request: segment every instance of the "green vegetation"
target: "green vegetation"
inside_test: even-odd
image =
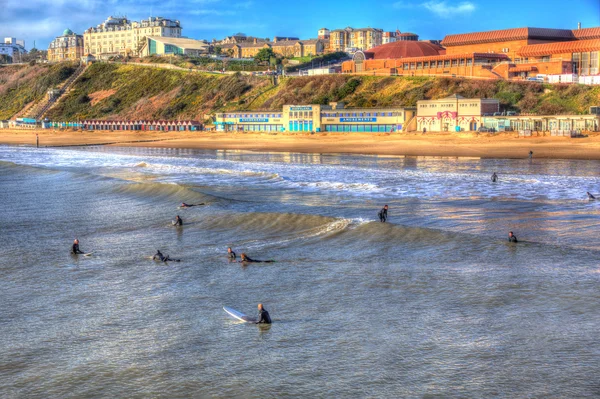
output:
[[[65,97],[47,115],[51,120],[67,120],[101,118],[140,119],[191,119],[202,120],[214,111],[237,110],[280,110],[284,104],[326,104],[332,101],[343,101],[350,107],[415,106],[418,100],[441,98],[455,93],[467,97],[499,98],[503,110],[513,110],[523,113],[552,114],[584,114],[591,105],[600,105],[600,87],[573,85],[544,85],[534,82],[517,82],[418,77],[388,77],[333,75],[280,78],[277,86],[273,86],[272,79],[238,74],[230,75],[212,74],[115,64],[96,63],[90,66]],[[74,67],[67,64],[56,65],[14,66],[0,67],[0,118],[11,117],[29,102],[43,97],[47,89],[59,83],[71,74]]]
[[[57,87],[71,76],[76,71],[76,65],[69,63],[62,63],[53,65],[43,64],[7,66],[0,66],[0,119],[6,119],[10,118],[21,110],[29,103],[39,101],[43,99],[49,89]]]

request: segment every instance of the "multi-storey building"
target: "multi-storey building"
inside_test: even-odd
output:
[[[475,131],[482,125],[482,117],[485,115],[491,115],[500,111],[498,99],[484,99],[478,98],[468,99],[456,94],[445,98],[434,100],[425,100],[417,101],[417,127],[418,131],[455,131],[459,130],[468,131]]]
[[[262,48],[271,48],[275,54],[285,57],[295,57],[314,56],[324,53],[324,48],[323,41],[319,39],[311,39],[307,40],[277,40],[266,42],[257,42],[230,44],[226,44],[221,46],[223,53],[234,58],[253,58]]]
[[[0,56],[8,57],[8,62],[20,62],[20,56],[27,53],[24,40],[18,40],[14,38],[5,38],[4,43],[0,43]],[[2,62],[1,57],[0,58],[0,62]]]
[[[49,45],[48,50],[47,59],[52,62],[71,61],[76,61],[80,60],[84,52],[84,43],[83,36],[73,33],[70,29],[66,29],[63,33],[63,35],[55,38]]]
[[[383,40],[383,30],[375,28],[363,28],[357,29],[350,27],[345,27],[347,28],[333,30],[329,32],[329,50],[334,52],[339,51],[354,52],[360,50],[366,50],[381,45]],[[319,32],[328,30],[325,27],[319,31]]]
[[[113,17],[111,16],[103,23],[94,28],[87,29],[84,33],[84,50],[86,54],[91,54],[98,58],[105,58],[117,55],[139,55],[142,48],[146,43],[146,37],[167,37],[180,38],[182,29],[179,21],[157,17],[151,17],[145,20],[133,22],[123,17]]]

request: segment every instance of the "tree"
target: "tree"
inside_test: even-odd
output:
[[[216,46],[215,45],[214,50],[215,55],[221,55],[222,53],[222,47],[220,46]]]
[[[260,50],[254,57],[255,61],[259,63],[269,63],[270,61],[271,57],[275,57],[275,55],[273,51],[270,47],[265,47]]]

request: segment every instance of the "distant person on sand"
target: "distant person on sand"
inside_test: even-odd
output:
[[[72,247],[71,253],[74,254],[83,254],[85,253],[81,251],[79,247],[79,240],[77,239],[75,239],[73,244]]]
[[[589,192],[585,193],[587,194],[589,200],[594,200],[597,198]]]
[[[496,173],[495,171],[491,177],[491,181],[493,182],[497,182],[498,178],[497,174]]]
[[[387,219],[388,215],[388,206],[387,204],[378,212],[378,216],[380,220],[380,222],[385,223]]]
[[[152,259],[154,260],[158,260],[164,262],[173,261],[178,262],[181,260],[177,259],[171,259],[167,254],[166,256],[161,253],[160,250],[157,250],[157,252],[153,257]]]
[[[533,151],[531,149],[529,152],[529,159],[532,159],[533,155]]]
[[[231,260],[235,260],[236,258],[236,254],[232,249],[231,247],[228,247],[227,251],[228,253],[228,258]]]
[[[271,260],[265,260],[267,261],[259,260],[255,260],[248,257],[245,253],[241,253],[241,258],[240,263],[271,263],[275,261]]]
[[[509,242],[513,243],[517,243],[518,241],[516,236],[514,235],[512,231],[510,231],[508,235],[508,238]]]
[[[175,226],[182,226],[183,222],[179,215],[177,215],[175,220],[174,223]]]
[[[259,315],[258,320],[255,324],[271,324],[272,322],[270,316],[268,312],[263,306],[262,304],[258,304],[258,309]]]

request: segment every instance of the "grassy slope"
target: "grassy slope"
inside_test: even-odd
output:
[[[89,118],[134,119],[203,119],[204,115],[218,110],[257,109],[279,110],[283,104],[325,104],[331,101],[344,101],[348,106],[361,107],[388,106],[414,106],[417,100],[443,97],[455,93],[468,97],[498,98],[506,109],[513,109],[523,112],[546,114],[569,113],[586,113],[590,105],[600,105],[600,87],[593,87],[574,85],[543,85],[532,82],[485,81],[461,79],[414,77],[398,78],[394,77],[346,76],[337,75],[294,78],[283,78],[278,86],[274,87],[268,78],[233,75],[218,75],[109,64],[93,64],[87,71],[61,103],[51,110],[48,116],[54,120],[69,120]],[[42,74],[29,82],[36,87],[41,84]],[[5,85],[0,85],[0,100],[6,91]],[[0,112],[5,109],[0,102]]]
[[[41,100],[45,96],[48,89],[55,87],[68,78],[76,69],[75,65],[68,63],[53,65],[42,65],[28,66],[16,65],[0,66],[0,119],[8,119],[25,107],[28,103]]]

